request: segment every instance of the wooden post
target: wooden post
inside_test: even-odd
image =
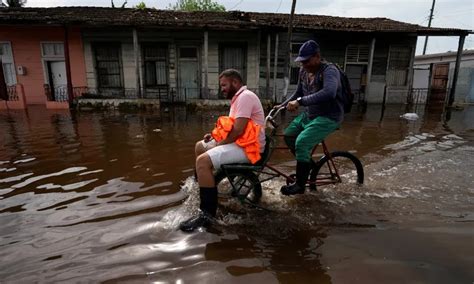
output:
[[[433,18],[433,14],[435,5],[435,0],[433,0],[432,5],[432,7],[430,13],[428,27],[431,27],[431,23]],[[429,37],[427,35],[425,38],[424,48],[423,49],[423,53],[421,54],[425,55],[426,53],[427,46],[428,40]]]
[[[256,53],[257,53],[256,57],[257,59],[255,71],[256,85],[256,89],[258,90],[258,94],[257,95],[261,96],[260,91],[260,72],[261,54],[261,32],[260,28],[257,32],[257,42]]]
[[[140,59],[139,45],[138,40],[138,36],[136,28],[133,28],[133,39],[134,51],[135,67],[136,79],[135,86],[136,90],[136,94],[138,98],[142,98],[141,90],[140,85]]]
[[[208,78],[208,35],[208,31],[204,31],[204,60],[203,64],[204,72],[204,91],[207,99],[208,98],[209,98]]]
[[[380,120],[381,121],[383,120],[385,109],[386,100],[387,90],[387,86],[385,83],[384,89],[382,105]]]
[[[448,106],[452,106],[453,102],[454,102],[455,96],[456,87],[459,71],[461,58],[462,56],[463,48],[465,40],[465,35],[461,35],[459,39],[458,49],[457,54],[454,72],[453,76],[452,85],[449,97]]]
[[[296,0],[292,0],[292,6],[290,15],[289,20],[288,33],[287,46],[285,59],[284,74],[285,87],[283,96],[286,96],[290,81],[290,74],[291,70],[290,66],[291,54],[291,47],[292,37],[293,21],[296,4]]]
[[[64,38],[65,36],[64,45],[64,52],[66,69],[67,85],[67,89],[68,99],[69,105],[72,105],[73,101],[73,90],[71,74],[70,58],[69,49],[68,28],[67,26],[64,26]]]
[[[407,99],[412,92],[413,86],[414,68],[414,66],[413,68],[415,58],[416,44],[412,46],[411,51],[409,67],[407,77],[407,84],[408,88],[407,93]]]
[[[266,71],[266,97],[269,98],[270,94],[270,85],[271,59],[271,35],[272,34],[268,33],[267,38],[267,52]]]
[[[273,83],[273,97],[275,104],[277,101],[277,89],[276,91],[277,86],[276,81],[277,77],[278,65],[278,54],[279,40],[279,36],[278,31],[275,35],[275,45],[274,60],[274,64]]]
[[[0,100],[3,100],[8,101],[8,95],[6,83],[4,78],[3,67],[1,57],[0,58]]]
[[[373,61],[375,46],[376,41],[375,37],[373,37],[371,42],[369,54],[369,58],[367,72],[366,84],[366,88],[365,93],[366,93],[365,97],[365,101],[369,95],[370,91],[371,80],[373,65]],[[360,98],[359,96],[359,100],[360,102]]]

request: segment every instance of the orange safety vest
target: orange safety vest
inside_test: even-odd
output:
[[[249,120],[246,126],[244,133],[240,136],[239,136],[235,142],[237,145],[243,148],[245,152],[247,157],[250,161],[253,165],[254,164],[261,159],[260,151],[260,147],[259,138],[261,126],[255,123],[251,120]],[[212,131],[211,136],[218,142],[219,142],[226,138],[232,129],[236,119],[228,116],[222,116],[217,119],[216,126]]]

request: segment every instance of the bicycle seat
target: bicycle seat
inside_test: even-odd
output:
[[[246,170],[255,171],[262,170],[265,165],[268,161],[270,157],[274,147],[273,146],[274,143],[272,138],[270,136],[266,135],[266,141],[265,148],[263,153],[261,153],[261,157],[259,161],[258,160],[255,164],[247,163],[240,163],[226,164],[221,166],[222,169],[227,170]]]

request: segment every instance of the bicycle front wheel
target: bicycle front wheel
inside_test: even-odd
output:
[[[315,164],[310,174],[310,190],[316,190],[316,186],[323,185],[341,183],[349,185],[361,185],[364,181],[364,172],[362,164],[358,158],[349,152],[339,151],[335,151],[330,154],[330,156],[324,156],[317,162]]]

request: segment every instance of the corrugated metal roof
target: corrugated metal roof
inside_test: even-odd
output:
[[[186,12],[166,10],[122,8],[86,7],[57,7],[55,8],[0,8],[0,24],[39,24],[60,25],[65,24],[87,26],[146,26],[169,27],[226,29],[257,29],[261,28],[274,29],[287,29],[289,18],[289,14],[243,12],[239,11],[221,12]],[[419,35],[455,35],[468,34],[469,30],[442,28],[430,28],[383,18],[350,18],[315,15],[295,15],[294,22],[294,29],[360,32],[390,32],[415,33]]]

